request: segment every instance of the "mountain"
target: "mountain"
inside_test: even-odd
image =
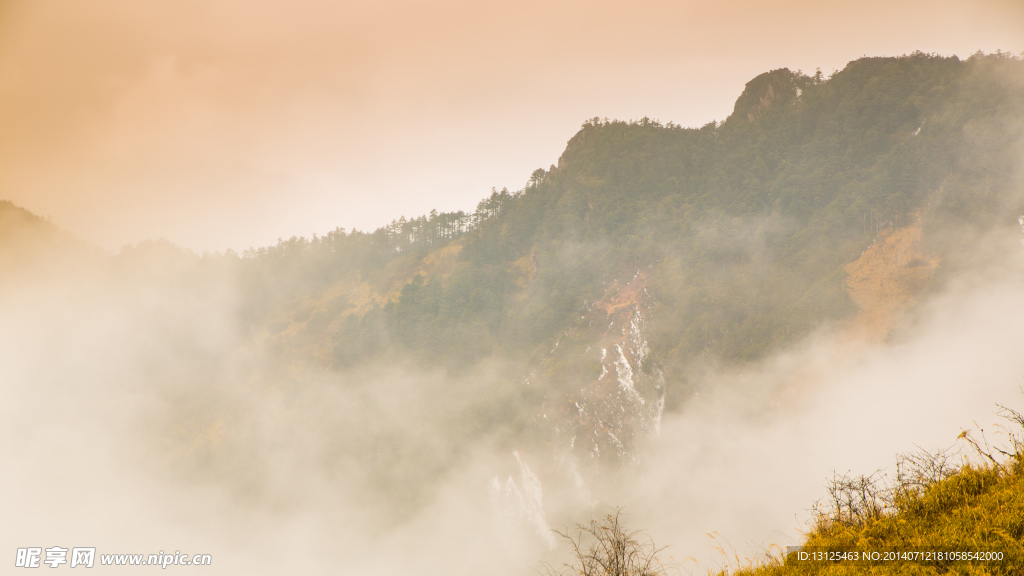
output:
[[[296,238],[241,255],[249,319],[288,361],[336,371],[399,360],[460,374],[496,357],[508,368],[499,380],[537,416],[558,415],[546,434],[593,458],[630,459],[634,440],[657,429],[662,409],[677,406],[700,389],[703,368],[753,361],[796,341],[826,323],[851,325],[875,338],[885,338],[902,313],[951,274],[977,264],[990,230],[1013,233],[1024,205],[1020,156],[1024,100],[1024,62],[1007,54],[976,55],[966,60],[916,53],[905,57],[859,59],[828,78],[780,68],[749,81],[727,120],[695,129],[647,119],[630,122],[593,118],[572,138],[555,166],[535,171],[521,191],[493,191],[473,213],[437,214],[396,222],[372,233],[336,231],[310,240]],[[520,421],[517,431],[537,428]]]
[[[828,77],[780,68],[748,81],[729,118],[693,129],[651,120],[589,119],[569,141],[556,165],[534,171],[520,191],[494,190],[474,210],[401,218],[373,232],[339,230],[237,253],[197,256],[163,241],[145,242],[112,255],[102,253],[10,203],[0,203],[0,268],[62,281],[62,289],[40,293],[36,309],[52,316],[52,331],[38,331],[39,354],[10,356],[48,360],[24,370],[48,382],[73,380],[110,405],[147,393],[145,422],[122,425],[168,456],[154,467],[181,481],[222,483],[239,499],[287,508],[302,498],[280,487],[345,484],[360,502],[380,503],[368,516],[384,524],[411,517],[429,503],[434,487],[484,444],[507,458],[514,449],[520,482],[496,483],[495,497],[544,526],[539,486],[556,491],[559,480],[589,506],[588,486],[638,464],[643,440],[658,433],[664,413],[677,411],[712,384],[709,372],[752,365],[824,328],[879,342],[894,337],[920,301],[954,278],[985,266],[995,253],[1017,248],[1024,205],[1024,60],[999,53],[965,59],[916,53],[905,57],[860,59]],[[90,354],[54,354],[67,378],[48,366],[54,333],[69,350],[90,349]],[[23,312],[18,320],[32,326],[37,313]]]

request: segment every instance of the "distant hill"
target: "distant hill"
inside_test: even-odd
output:
[[[51,277],[56,274],[62,274],[75,258],[89,258],[88,254],[98,254],[97,250],[81,242],[69,233],[61,230],[47,219],[42,218],[8,201],[0,200],[0,275],[6,277],[7,282],[0,282],[0,288],[13,279],[40,276]]]
[[[62,238],[59,230],[50,222],[6,200],[0,200],[0,252],[7,258],[30,259],[33,253],[49,245],[59,243]]]

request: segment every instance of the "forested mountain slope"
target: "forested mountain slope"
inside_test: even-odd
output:
[[[726,121],[692,129],[645,119],[633,122],[592,119],[570,140],[556,167],[535,172],[521,192],[495,192],[472,214],[438,214],[393,224],[371,234],[338,232],[310,241],[295,239],[242,256],[251,318],[287,356],[311,358],[334,370],[400,358],[457,371],[494,356],[515,361],[521,372],[507,375],[508,382],[542,382],[547,400],[575,413],[589,386],[598,397],[618,391],[648,414],[635,417],[651,424],[651,406],[684,399],[699,363],[736,363],[759,358],[828,322],[848,321],[866,304],[851,296],[851,266],[877,239],[913,237],[888,274],[914,280],[899,290],[920,292],[978,256],[971,249],[983,230],[1014,228],[1022,205],[1021,137],[1024,114],[1024,61],[1005,55],[977,55],[965,61],[917,53],[903,58],[862,58],[828,78],[780,69],[751,79]],[[890,316],[913,301],[906,294]],[[604,379],[605,393],[592,388]]]
[[[273,387],[302,386],[307,373],[343,375],[395,365],[426,374],[473,398],[472,410],[451,405],[449,433],[470,437],[499,429],[511,445],[533,440],[556,443],[596,460],[629,461],[636,441],[658,429],[662,411],[686,401],[700,386],[703,367],[736,365],[763,357],[827,324],[856,326],[883,339],[903,312],[950,275],[984,260],[984,245],[1013,239],[1024,204],[1024,61],[1004,54],[977,55],[965,60],[916,53],[907,57],[859,59],[828,78],[780,69],[751,79],[725,121],[691,129],[646,119],[631,122],[592,118],[570,139],[556,166],[535,171],[521,191],[495,191],[472,212],[437,213],[396,222],[371,233],[338,229],[322,237],[292,238],[273,246],[200,258],[162,243],[144,243],[113,258],[113,269],[132,278],[187,269],[191,279],[231,279],[242,327],[273,369]],[[49,224],[7,204],[0,205],[0,242],[12,246],[13,219],[28,220],[38,239],[57,237]]]

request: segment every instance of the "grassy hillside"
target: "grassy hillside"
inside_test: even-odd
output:
[[[957,466],[947,452],[907,454],[898,460],[895,481],[886,485],[877,474],[866,477],[837,477],[830,483],[827,497],[819,504],[817,521],[799,550],[791,550],[782,558],[772,558],[761,567],[733,572],[733,576],[892,574],[1021,574],[1024,569],[1024,449],[1019,434],[1010,434],[1012,447],[1002,450],[977,442],[966,432],[961,436],[981,458],[973,463]],[[1024,420],[1016,411],[1004,410],[1004,414],[1019,428]],[[938,553],[969,553],[968,557],[937,557]]]

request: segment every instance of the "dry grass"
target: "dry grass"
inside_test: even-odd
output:
[[[921,227],[919,221],[907,226],[880,234],[872,246],[865,251],[857,260],[845,266],[847,274],[847,291],[862,310],[851,327],[854,332],[873,340],[884,339],[895,325],[899,315],[917,301],[939,263],[937,258],[927,256],[920,251]]]
[[[1004,575],[1024,574],[1024,438],[1017,432],[1024,428],[1024,417],[1015,411],[1001,406],[1001,413],[1017,431],[1003,430],[1009,440],[1004,447],[990,445],[981,431],[979,438],[966,431],[959,437],[976,457],[968,458],[951,450],[932,452],[920,451],[897,459],[896,478],[888,481],[880,472],[865,476],[836,475],[828,486],[827,496],[816,504],[814,526],[804,542],[803,551],[902,551],[925,550],[958,551],[1001,551],[1006,559],[1002,562],[965,561],[957,562],[915,562],[902,559],[873,561],[801,562],[797,554],[766,556],[758,567],[730,573],[734,576],[814,575],[981,574]]]

